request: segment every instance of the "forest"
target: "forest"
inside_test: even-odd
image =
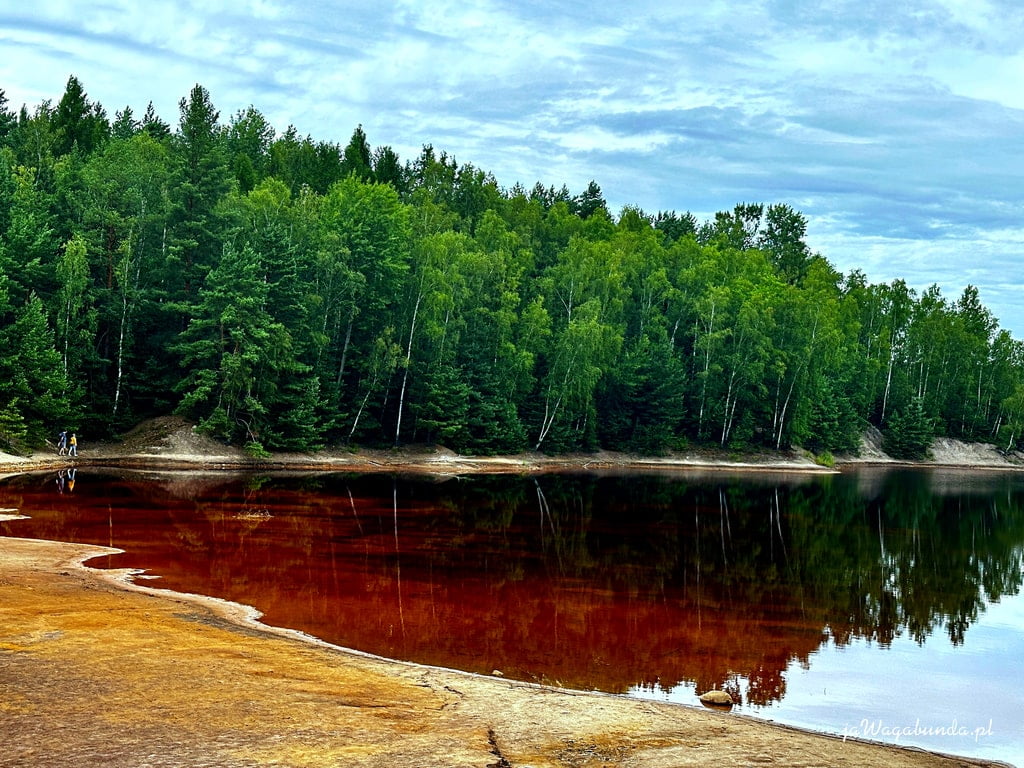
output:
[[[844,275],[806,245],[807,218],[785,203],[742,203],[703,222],[687,211],[609,210],[596,181],[580,192],[545,185],[501,187],[491,173],[426,145],[417,157],[403,160],[390,146],[372,147],[360,125],[346,145],[300,136],[292,125],[279,134],[253,105],[222,120],[209,92],[198,83],[180,103],[175,127],[149,107],[139,117],[127,106],[110,116],[73,75],[59,100],[14,110],[0,89],[0,448],[26,452],[66,427],[96,439],[116,435],[147,417],[178,413],[218,440],[244,447],[253,455],[341,446],[442,445],[465,454],[614,450],[654,455],[704,444],[737,451],[801,447],[827,461],[833,452],[853,452],[869,424],[881,428],[890,454],[922,458],[937,434],[1018,448],[1024,419],[1024,346],[1000,327],[972,285],[951,299],[934,286],[920,293],[899,280],[874,285],[858,270]]]

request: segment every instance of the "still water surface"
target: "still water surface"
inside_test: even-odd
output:
[[[741,703],[733,711],[820,730],[1024,764],[1024,567],[1024,475],[961,472],[864,470],[837,476],[691,474],[495,476],[458,478],[322,473],[314,476],[80,471],[74,476],[34,473],[0,482],[0,504],[30,519],[0,522],[0,534],[109,545],[126,552],[89,561],[95,567],[144,569],[168,589],[211,595],[255,606],[270,624],[295,628],[334,643],[389,657],[552,684],[695,704],[702,691],[724,687]]]

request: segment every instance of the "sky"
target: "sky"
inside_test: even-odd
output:
[[[0,0],[0,85],[13,109],[59,100],[71,74],[111,116],[128,105],[140,117],[150,100],[166,123],[177,125],[180,102],[197,82],[207,88],[223,122],[252,104],[281,132],[293,124],[302,136],[345,144],[360,123],[372,146],[389,145],[409,161],[427,144],[494,174],[501,187],[566,184],[574,194],[597,180],[613,213],[630,204],[646,211],[690,211],[702,220],[742,202],[787,203],[808,220],[808,244],[844,273],[860,268],[872,283],[902,279],[919,291],[937,283],[948,300],[956,300],[968,284],[977,286],[983,302],[1016,338],[1024,339],[1024,7],[1018,0],[728,0],[593,0],[585,3],[560,0],[379,0],[45,0],[32,4]]]

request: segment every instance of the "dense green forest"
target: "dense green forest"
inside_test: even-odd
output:
[[[786,204],[741,204],[704,222],[681,212],[609,211],[596,182],[578,193],[552,186],[502,188],[492,174],[425,145],[417,158],[403,160],[388,146],[373,148],[359,126],[345,146],[274,129],[254,106],[223,120],[200,84],[181,100],[175,129],[150,106],[140,118],[127,106],[111,117],[72,76],[60,100],[14,111],[0,89],[0,446],[24,450],[66,426],[95,438],[112,435],[149,416],[178,412],[216,437],[261,452],[348,444],[370,446],[436,442],[465,453],[615,449],[655,454],[700,443],[738,449],[801,446],[818,453],[852,450],[868,423],[881,427],[896,455],[921,455],[936,434],[1017,446],[1024,417],[1024,350],[982,305],[973,286],[953,301],[933,287],[919,294],[900,281],[873,285],[858,271],[843,276],[805,244],[806,218]]]

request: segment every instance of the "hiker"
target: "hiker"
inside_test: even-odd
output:
[[[58,448],[58,455],[64,455],[67,449],[67,430],[60,432],[57,446]]]
[[[68,452],[68,455],[77,457],[77,439],[75,433],[72,433],[70,437]]]

